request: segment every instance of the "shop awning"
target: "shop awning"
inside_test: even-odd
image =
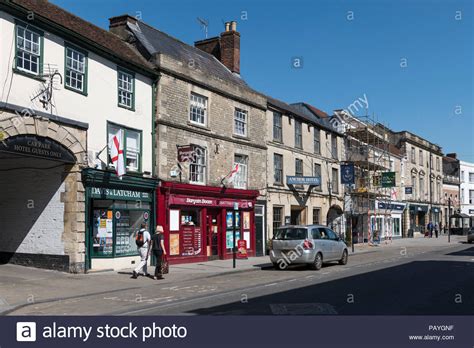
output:
[[[470,216],[464,213],[458,213],[451,215],[450,218],[470,218]]]

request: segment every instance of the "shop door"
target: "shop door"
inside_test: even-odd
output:
[[[210,211],[207,217],[207,231],[206,235],[207,241],[207,255],[209,260],[215,260],[219,258],[219,227],[218,216],[217,212]]]

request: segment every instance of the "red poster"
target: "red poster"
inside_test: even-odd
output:
[[[247,244],[246,240],[241,240],[241,239],[237,241],[237,258],[242,259],[247,259]]]

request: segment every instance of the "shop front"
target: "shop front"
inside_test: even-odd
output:
[[[235,227],[236,241],[245,239],[248,256],[256,256],[255,211],[255,204],[259,191],[195,185],[169,182],[162,182],[157,191],[157,224],[164,225],[165,235],[165,241],[170,263],[182,263],[199,262],[217,259],[225,259],[232,258],[234,229]]]
[[[377,230],[381,237],[386,239],[397,238],[402,237],[402,218],[403,214],[406,204],[401,202],[386,202],[376,201],[376,207],[375,216],[371,216],[371,224],[375,230]]]
[[[86,193],[86,253],[87,269],[97,270],[106,269],[121,269],[136,266],[139,260],[139,256],[135,241],[135,237],[140,228],[142,223],[146,224],[146,229],[152,233],[155,220],[154,190],[157,184],[157,179],[145,178],[125,175],[120,180],[114,173],[87,168],[83,170],[82,175]]]
[[[409,235],[412,237],[414,233],[418,233],[425,234],[426,225],[428,224],[428,205],[410,204],[409,207],[409,214],[410,228]]]

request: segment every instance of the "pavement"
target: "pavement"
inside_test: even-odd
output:
[[[64,306],[64,311],[58,314],[88,314],[99,311],[91,301],[89,309],[82,307],[82,313],[70,311],[74,303],[83,302],[87,299],[107,299],[113,302],[127,294],[129,301],[133,302],[135,297],[149,293],[154,302],[167,301],[172,301],[173,296],[163,296],[159,300],[151,295],[156,292],[158,286],[168,292],[174,291],[178,289],[182,292],[197,295],[219,290],[213,284],[223,283],[223,289],[228,286],[232,287],[232,282],[244,279],[239,273],[249,273],[245,278],[252,279],[256,282],[264,278],[262,274],[256,271],[269,270],[272,266],[267,256],[250,258],[246,260],[237,260],[237,268],[232,268],[232,260],[219,260],[200,263],[171,265],[170,272],[164,280],[158,281],[145,277],[131,279],[131,270],[83,274],[71,274],[7,264],[0,266],[0,314],[46,314],[61,309],[57,304],[61,302]],[[413,250],[442,250],[449,248],[458,247],[465,237],[452,236],[450,245],[445,235],[437,238],[400,239],[384,242],[377,246],[370,246],[366,244],[355,245],[355,252],[350,251],[350,255],[362,262],[372,256],[364,254],[379,255],[381,261],[385,255],[403,255],[408,254]],[[289,274],[279,273],[267,273],[274,277],[286,278]],[[185,282],[193,285],[185,286]],[[124,307],[131,303],[123,303]],[[54,304],[52,308],[49,304]],[[149,272],[153,271],[152,267]]]

